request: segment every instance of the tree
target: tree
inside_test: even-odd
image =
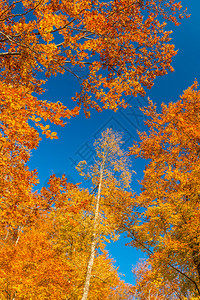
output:
[[[43,188],[38,196],[38,202],[47,202],[51,207],[47,210],[37,208],[35,212],[35,221],[25,225],[14,235],[9,231],[1,238],[0,259],[0,297],[5,300],[30,299],[68,299],[75,300],[81,298],[85,276],[85,270],[87,266],[87,259],[90,251],[91,231],[91,219],[90,215],[86,213],[88,209],[91,196],[87,190],[79,188],[78,186],[68,183],[65,177],[59,178],[53,175],[49,181],[49,187]],[[95,258],[93,272],[91,280],[90,293],[89,299],[117,299],[117,295],[125,295],[123,299],[128,299],[129,286],[121,280],[112,260],[108,255],[102,242],[101,245],[101,250]]]
[[[128,229],[128,222],[125,226],[128,230],[132,240],[131,244],[135,245],[147,253],[149,257],[149,261],[152,267],[152,271],[161,274],[162,280],[170,282],[178,283],[178,292],[183,298],[189,295],[189,299],[200,296],[200,245],[199,240],[200,234],[199,230],[200,226],[199,209],[199,182],[200,125],[199,119],[200,107],[200,92],[196,81],[191,87],[187,89],[176,103],[162,104],[162,112],[158,113],[155,106],[150,101],[150,105],[144,112],[150,118],[147,122],[149,129],[149,135],[145,132],[140,134],[141,143],[135,143],[130,150],[130,154],[149,160],[144,172],[144,177],[141,182],[142,186],[141,193],[135,197],[135,211],[130,218],[130,223]]]
[[[0,5],[1,16],[0,49],[0,55],[1,83],[9,89],[28,89],[28,93],[42,93],[42,85],[49,76],[67,72],[73,74],[80,83],[81,91],[74,97],[77,102],[76,113],[82,105],[88,117],[90,107],[99,110],[109,108],[116,110],[119,105],[124,105],[124,101],[121,97],[125,94],[144,94],[144,87],[151,87],[155,78],[173,70],[170,64],[172,58],[176,53],[173,45],[169,44],[171,33],[165,30],[166,23],[158,20],[162,16],[164,20],[171,21],[178,25],[178,18],[182,18],[187,11],[183,11],[180,2],[173,1],[149,0],[144,4],[140,1],[134,0],[102,2],[81,0],[74,2],[67,1],[25,0],[8,2],[1,0]],[[48,104],[43,102],[44,108]],[[84,70],[81,75],[80,70]]]
[[[96,141],[94,145],[96,146],[96,155],[94,164],[92,166],[88,166],[88,169],[85,173],[83,170],[86,163],[85,161],[79,163],[77,168],[81,174],[87,178],[91,179],[93,186],[97,191],[97,193],[93,200],[93,218],[90,254],[88,261],[82,300],[86,300],[88,297],[89,289],[97,244],[101,238],[112,234],[112,230],[114,235],[117,229],[117,225],[113,217],[113,212],[122,203],[121,210],[130,210],[131,204],[131,194],[124,191],[123,197],[129,199],[129,205],[125,205],[128,201],[117,203],[117,201],[120,197],[120,191],[118,197],[115,198],[114,195],[117,194],[120,189],[125,189],[129,187],[131,176],[131,172],[129,169],[128,158],[121,148],[122,141],[120,135],[112,131],[112,129],[107,129],[104,133],[103,131],[101,138]],[[112,207],[110,207],[109,202],[113,200],[114,197],[114,202]],[[109,209],[105,208],[108,203]]]
[[[154,269],[151,263],[151,259],[147,259],[146,261],[140,261],[137,265],[133,270],[133,272],[136,277],[136,284],[131,289],[131,293],[135,300],[163,300],[167,299],[176,300],[180,300],[193,299],[188,295],[190,294],[184,295],[188,297],[183,296],[179,289],[179,284],[178,280],[171,281],[166,278],[163,278],[162,274],[160,273],[158,269]]]
[[[83,191],[79,190],[74,193],[74,198],[68,199],[69,205],[73,207],[73,211],[60,207],[60,209],[56,209],[55,215],[55,219],[58,235],[56,248],[60,254],[61,252],[65,261],[66,259],[68,265],[70,265],[71,272],[68,276],[70,281],[70,292],[67,293],[67,299],[71,299],[74,300],[82,298],[88,260],[91,254],[91,241],[93,237],[92,223],[91,202],[93,198],[93,194],[88,195],[86,190],[85,201]],[[124,300],[129,299],[128,296],[130,286],[120,279],[117,269],[114,265],[114,261],[108,255],[108,253],[105,249],[105,242],[102,236],[108,232],[108,228],[102,232],[101,239],[98,239],[98,245],[96,245],[96,251],[93,263],[92,273],[90,279],[90,291],[87,299],[117,299],[117,296],[124,294]],[[79,203],[85,203],[80,210],[80,205],[77,201],[77,197],[82,202]],[[79,211],[75,210],[76,205],[79,207]],[[81,197],[78,197],[79,192]]]
[[[149,1],[144,5],[135,1],[102,3],[97,1],[80,1],[74,2],[51,0],[13,1],[9,2],[2,0],[0,4],[0,21],[1,25],[0,38],[0,188],[1,195],[0,210],[0,232],[2,245],[12,240],[11,248],[19,244],[19,238],[35,225],[38,215],[38,211],[51,211],[52,201],[32,190],[38,182],[36,170],[30,171],[26,165],[30,156],[31,150],[37,148],[40,140],[38,129],[49,138],[57,138],[56,133],[51,131],[48,122],[64,126],[64,120],[77,115],[82,105],[88,117],[90,108],[94,108],[100,111],[107,108],[116,110],[119,105],[124,106],[123,94],[131,94],[144,93],[144,87],[151,87],[156,76],[163,75],[172,70],[171,59],[175,55],[174,46],[170,44],[170,33],[165,30],[165,23],[159,23],[158,18],[159,11],[164,19],[172,20],[176,24],[175,13],[181,17],[179,10],[181,5],[170,0],[164,5],[159,0],[157,6],[153,1]],[[39,100],[40,95],[44,92],[43,85],[49,77],[64,72],[72,73],[79,81],[81,90],[75,97],[77,104],[71,110],[58,101],[57,103]],[[14,299],[16,294],[11,294]]]
[[[46,121],[59,125],[64,126],[64,120],[77,115],[82,104],[87,116],[91,107],[95,107],[99,111],[103,108],[110,108],[116,110],[118,105],[124,105],[124,100],[120,98],[124,93],[131,94],[144,93],[142,86],[151,87],[155,77],[166,73],[170,66],[171,58],[175,55],[174,46],[169,44],[169,32],[165,31],[165,25],[158,22],[157,17],[160,10],[164,18],[176,22],[174,13],[179,15],[181,6],[170,0],[165,5],[158,1],[157,7],[153,1],[147,1],[144,6],[138,5],[137,1],[113,2],[105,3],[92,1],[60,2],[56,0],[48,1],[44,0],[34,1],[15,1],[9,2],[2,0],[0,4],[0,22],[1,26],[0,37],[0,168],[0,180],[1,198],[0,215],[2,224],[16,230],[23,224],[36,206],[35,197],[31,191],[34,185],[38,183],[36,171],[31,171],[27,168],[26,164],[29,159],[31,150],[38,147],[40,139],[38,129],[49,138],[57,138],[56,133],[51,131]],[[72,110],[59,102],[55,103],[37,99],[43,91],[42,85],[48,77],[65,71],[73,74],[80,81],[81,91],[76,96],[77,104]],[[87,76],[79,79],[80,70],[76,71],[76,67],[82,68]],[[95,94],[96,100],[92,98]]]
[[[53,246],[51,235],[55,234],[52,221],[47,215],[43,214],[34,223],[31,227],[25,226],[18,236],[17,243],[12,240],[10,234],[5,242],[3,240],[3,246],[0,250],[0,295],[1,299],[10,300],[27,298],[25,299],[62,299],[66,294],[70,293],[70,289],[69,276],[73,271],[70,266],[58,253]]]
[[[1,245],[0,252],[0,295],[1,299],[21,299],[25,298],[30,299],[63,299],[63,297],[71,292],[69,280],[68,279],[73,271],[69,263],[60,254],[55,246],[57,241],[57,233],[54,220],[54,211],[61,206],[69,211],[79,211],[84,204],[80,205],[74,205],[73,209],[67,201],[71,194],[77,190],[76,186],[67,183],[65,179],[59,180],[52,176],[49,182],[50,186],[49,189],[42,188],[41,193],[35,193],[34,197],[34,201],[31,208],[33,213],[26,216],[26,222],[22,222],[21,226],[16,227],[16,221],[13,215],[13,222],[12,226],[1,226],[2,232],[0,241]],[[76,200],[78,201],[80,194],[76,193]]]
[[[19,87],[15,87],[10,84],[0,83],[0,143],[0,190],[1,194],[0,215],[0,223],[4,226],[12,228],[24,225],[32,212],[37,205],[37,200],[32,191],[33,187],[38,183],[37,173],[36,170],[30,171],[26,165],[29,159],[31,150],[37,148],[40,140],[39,133],[30,123],[31,122],[43,130],[42,131],[48,138],[56,138],[56,133],[49,131],[49,125],[45,126],[40,122],[41,118],[47,119],[58,125],[63,125],[63,118],[70,117],[71,113],[67,110],[59,103],[50,104],[44,101],[38,101],[36,97],[32,96],[28,88],[22,85]]]

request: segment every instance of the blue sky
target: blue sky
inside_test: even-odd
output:
[[[148,97],[160,107],[161,102],[167,103],[176,101],[183,91],[193,84],[196,78],[200,83],[200,20],[199,16],[200,10],[200,0],[189,1],[183,0],[183,6],[188,6],[188,11],[192,16],[188,19],[184,19],[181,26],[177,27],[171,25],[173,41],[178,52],[172,63],[175,72],[156,79],[153,88],[147,92],[147,95],[143,98],[139,96],[137,98],[129,97],[127,99],[132,106],[126,110],[121,109],[116,113],[110,111],[106,111],[99,113],[93,111],[90,119],[86,119],[83,114],[70,120],[68,124],[64,128],[52,127],[53,131],[57,131],[59,140],[52,140],[43,138],[38,149],[33,151],[29,164],[30,169],[37,169],[39,174],[40,183],[38,189],[47,184],[49,176],[54,173],[59,176],[65,173],[71,183],[83,182],[82,186],[84,187],[84,183],[82,178],[78,174],[75,167],[80,160],[90,160],[93,156],[93,142],[99,136],[100,132],[109,127],[124,133],[125,149],[132,145],[133,140],[138,140],[137,130],[145,130],[143,123],[144,118],[138,108],[147,104]],[[119,272],[125,274],[125,280],[130,283],[134,282],[131,270],[140,258],[144,258],[144,254],[131,247],[124,246],[128,239],[121,237],[119,241],[107,246],[110,254],[116,261],[116,266],[119,266]],[[74,78],[67,74],[65,75],[60,75],[54,78],[50,78],[45,86],[47,90],[43,98],[53,101],[60,101],[69,107],[73,104],[71,98],[79,88],[78,84]],[[133,159],[132,165],[137,174],[133,176],[132,188],[135,192],[139,192],[139,185],[137,181],[142,178],[145,161]]]

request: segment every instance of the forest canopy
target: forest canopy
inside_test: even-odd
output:
[[[177,0],[142,0],[86,1],[42,0],[10,1],[0,0],[0,210],[0,298],[4,300],[45,299],[95,300],[99,299],[126,300],[172,299],[193,300],[200,299],[199,182],[200,125],[199,121],[200,95],[197,81],[185,91],[178,101],[163,105],[160,113],[153,101],[149,101],[149,107],[143,110],[148,128],[145,132],[139,133],[140,141],[134,142],[128,153],[124,148],[122,135],[111,128],[104,130],[94,144],[94,158],[91,165],[87,160],[78,162],[77,169],[82,177],[82,183],[70,183],[65,176],[51,175],[47,184],[37,191],[39,181],[37,169],[30,169],[28,164],[34,149],[38,149],[42,134],[51,139],[57,139],[57,133],[50,128],[50,123],[64,127],[69,119],[78,116],[82,109],[86,117],[90,117],[92,110],[99,112],[109,109],[115,112],[121,107],[127,109],[126,96],[144,96],[147,90],[152,88],[157,77],[173,72],[172,61],[177,52],[171,37],[173,27],[180,25],[182,19],[190,16]],[[117,240],[122,233],[131,239],[130,245],[146,253],[147,260],[135,267],[136,283],[129,284],[122,280],[114,261],[109,255],[106,246],[108,242]],[[50,99],[44,100],[46,87],[50,77],[62,76],[66,79],[69,74],[78,85],[76,93],[67,103]],[[130,178],[134,172],[131,162],[132,156],[147,160],[140,192],[135,194]]]

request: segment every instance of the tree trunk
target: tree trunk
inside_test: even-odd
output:
[[[100,178],[99,183],[97,196],[96,203],[94,220],[93,231],[91,247],[90,256],[87,267],[87,271],[85,281],[83,292],[82,300],[87,300],[89,290],[91,275],[92,270],[94,261],[95,252],[97,241],[97,232],[99,212],[99,206],[101,194],[101,188],[103,173],[103,166],[102,166],[100,170]],[[103,165],[105,164],[101,164]]]

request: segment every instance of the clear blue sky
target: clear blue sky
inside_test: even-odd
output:
[[[200,0],[189,1],[183,0],[183,6],[187,6],[191,17],[183,21],[179,27],[170,27],[173,31],[173,42],[179,51],[173,61],[174,72],[162,77],[156,79],[154,87],[148,92],[145,98],[138,97],[134,98],[128,97],[127,99],[132,106],[126,110],[121,109],[116,113],[109,111],[105,111],[100,114],[93,111],[90,119],[85,119],[83,114],[75,118],[71,119],[65,128],[53,127],[53,131],[57,131],[59,140],[52,140],[43,138],[38,149],[33,152],[29,164],[30,169],[37,169],[39,174],[40,183],[38,189],[47,184],[48,179],[51,174],[61,175],[65,173],[70,182],[75,183],[83,181],[75,169],[75,165],[81,160],[91,160],[93,153],[93,142],[100,132],[109,127],[124,133],[125,149],[132,145],[133,140],[138,140],[137,134],[137,130],[144,130],[143,117],[138,107],[146,105],[148,97],[158,104],[158,108],[162,102],[176,101],[183,91],[193,83],[196,78],[200,83],[200,20],[199,16],[200,10]],[[125,280],[130,283],[133,283],[133,276],[131,269],[144,254],[131,247],[124,246],[128,239],[123,237],[117,242],[108,246],[109,253],[116,261],[116,266],[119,266],[119,271],[125,275]],[[69,75],[61,75],[50,79],[46,85],[47,90],[43,98],[53,101],[58,100],[62,102],[70,108],[72,102],[71,98],[79,88],[76,80]],[[136,182],[142,178],[145,161],[137,160],[133,160],[133,167],[137,174],[133,178],[132,188],[139,193],[139,184]]]

